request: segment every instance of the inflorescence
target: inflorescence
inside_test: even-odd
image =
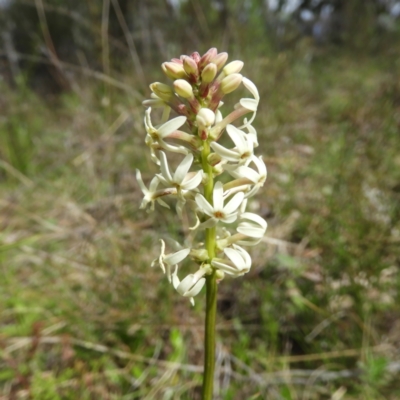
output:
[[[167,77],[173,80],[173,87],[157,82],[150,85],[152,97],[142,103],[147,107],[144,122],[147,134],[145,142],[150,149],[152,160],[160,167],[160,173],[156,174],[147,189],[137,169],[137,180],[144,195],[141,207],[153,211],[156,202],[165,207],[170,208],[163,198],[169,197],[175,199],[177,216],[182,219],[184,212],[188,212],[193,225],[189,230],[196,232],[205,230],[206,242],[190,243],[190,247],[169,254],[165,254],[165,242],[161,239],[161,254],[151,265],[159,265],[179,294],[189,298],[193,304],[193,299],[201,290],[205,283],[205,276],[215,271],[219,281],[227,275],[235,277],[243,275],[250,270],[252,261],[250,255],[242,246],[252,246],[258,244],[264,235],[267,227],[266,221],[257,214],[246,211],[247,201],[263,186],[267,176],[267,170],[262,158],[255,155],[253,150],[258,146],[257,133],[252,125],[259,102],[259,94],[255,84],[239,73],[243,67],[243,61],[233,61],[225,65],[229,54],[212,48],[202,56],[196,52],[189,56],[185,55],[162,64],[162,68]],[[224,117],[220,110],[224,96],[236,90],[242,84],[250,93],[253,98],[243,98],[234,106],[234,110]],[[198,267],[197,271],[188,275],[181,280],[178,275],[178,264],[189,256]],[[171,171],[167,156],[167,152],[181,154],[183,158],[175,171]],[[152,108],[162,108],[161,124],[153,125],[151,117]],[[219,143],[225,131],[232,143],[226,147]],[[233,226],[237,232],[231,233],[226,226]],[[171,109],[179,116],[170,119]],[[249,120],[242,117],[251,113]]]

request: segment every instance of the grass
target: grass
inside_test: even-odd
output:
[[[306,48],[307,58],[288,53],[246,61],[244,73],[258,85],[263,100],[256,121],[260,144],[270,174],[266,185],[251,205],[269,221],[268,236],[252,253],[254,261],[251,272],[242,279],[223,282],[219,287],[218,358],[218,399],[397,399],[400,395],[396,376],[400,367],[396,352],[399,342],[399,231],[400,140],[398,136],[399,76],[391,59],[322,53]],[[134,168],[141,168],[147,181],[155,170],[144,147],[143,111],[137,99],[102,84],[80,84],[80,90],[46,102],[23,86],[14,91],[3,85],[0,97],[6,117],[0,120],[0,261],[2,280],[0,287],[0,385],[3,398],[60,399],[198,399],[201,381],[203,318],[203,300],[200,294],[194,310],[170,288],[160,272],[148,267],[159,251],[158,238],[173,234],[178,240],[182,234],[172,215],[158,211],[150,215],[138,210],[141,194],[134,177]]]

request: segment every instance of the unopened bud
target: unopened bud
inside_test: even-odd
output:
[[[222,270],[218,269],[217,269],[215,273],[216,278],[217,282],[218,282],[224,279],[225,274]]]
[[[174,95],[174,93],[171,87],[165,84],[159,82],[155,82],[150,85],[150,88],[154,94],[155,94],[160,98],[165,101],[169,102]]]
[[[215,113],[211,110],[207,108],[204,108],[200,109],[196,117],[196,120],[198,124],[204,127],[209,127],[214,124],[215,120]]]
[[[221,89],[222,93],[227,94],[232,92],[237,89],[241,82],[243,78],[241,74],[240,74],[235,73],[228,76],[223,79],[220,86],[220,91]]]
[[[201,58],[200,54],[197,52],[195,52],[190,55],[190,56],[196,63],[197,64],[198,64]]]
[[[228,58],[228,53],[224,52],[217,54],[217,56],[212,59],[211,62],[215,64],[216,64],[218,72],[223,66],[224,66]]]
[[[233,61],[226,65],[223,69],[225,76],[230,76],[228,75],[239,73],[242,69],[244,64],[242,61],[236,60],[237,61]]]
[[[201,74],[202,80],[202,82],[207,84],[213,81],[217,73],[217,68],[216,64],[212,63],[209,63],[203,70]]]
[[[218,53],[216,48],[211,48],[202,56],[198,64],[199,70],[201,71],[212,59],[216,57]]]
[[[167,77],[174,80],[177,79],[182,79],[187,78],[187,75],[182,64],[177,63],[173,62],[164,62],[162,65],[163,72],[165,73]]]
[[[220,163],[221,161],[221,156],[216,153],[210,153],[208,157],[207,156],[207,161],[210,165],[214,167]]]
[[[184,98],[193,98],[194,96],[192,87],[187,81],[182,79],[177,79],[179,80],[174,81],[174,89],[176,93],[180,96]]]
[[[208,251],[205,249],[191,249],[190,254],[190,256],[194,258],[197,261],[203,262],[209,259]]]
[[[184,70],[189,76],[191,75],[198,76],[198,69],[197,64],[193,59],[193,58],[186,56],[184,56],[183,61],[183,66]]]

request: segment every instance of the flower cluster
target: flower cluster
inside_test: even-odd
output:
[[[147,134],[145,141],[151,152],[151,159],[160,167],[160,173],[156,174],[147,188],[143,182],[139,171],[137,171],[137,180],[144,195],[141,207],[153,211],[156,202],[165,207],[170,208],[164,197],[175,198],[177,215],[181,218],[186,210],[193,221],[192,231],[205,231],[205,243],[191,243],[190,247],[165,255],[165,243],[161,240],[161,254],[151,265],[159,265],[179,294],[191,299],[199,293],[204,285],[206,276],[216,271],[218,281],[226,275],[241,276],[251,269],[251,256],[240,246],[254,246],[264,237],[267,224],[262,217],[246,211],[247,202],[264,184],[267,174],[266,167],[261,157],[254,156],[254,149],[258,146],[257,133],[252,125],[259,102],[258,90],[250,80],[240,74],[243,67],[243,61],[233,61],[227,64],[228,54],[212,48],[202,56],[196,52],[189,56],[185,55],[162,64],[163,71],[173,82],[173,87],[157,82],[150,85],[152,97],[142,103],[147,107],[144,122]],[[244,86],[253,97],[240,99],[231,112],[224,117],[220,110],[224,96],[236,90],[240,85]],[[178,275],[178,264],[189,256],[198,267],[197,272],[189,274],[181,281]],[[166,152],[181,154],[183,158],[175,171],[171,171]],[[161,124],[153,124],[151,114],[153,108],[162,108]],[[234,234],[229,232],[227,225],[237,230]],[[171,109],[177,116],[170,120]],[[250,119],[243,117],[251,113]],[[221,139],[229,144],[221,144]]]

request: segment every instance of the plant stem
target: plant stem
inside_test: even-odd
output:
[[[213,390],[215,363],[215,330],[217,303],[217,292],[216,271],[214,270],[211,275],[206,276],[206,314],[205,318],[204,361],[203,386],[202,391],[202,400],[212,400],[213,396]],[[205,187],[205,197],[212,206],[213,204],[213,195],[214,183],[212,169],[211,165],[207,163],[207,158],[210,153],[210,147],[208,142],[204,140],[202,154],[202,164],[204,172],[207,173],[209,179]],[[216,235],[216,227],[206,229],[205,236],[205,245],[210,260],[215,257]]]
[[[205,348],[204,365],[203,385],[202,392],[202,400],[212,400],[213,396],[214,371],[215,367],[215,329],[217,302],[216,303],[217,295],[216,270],[214,270],[212,274],[206,277],[206,307],[205,330],[205,337],[204,344]]]

